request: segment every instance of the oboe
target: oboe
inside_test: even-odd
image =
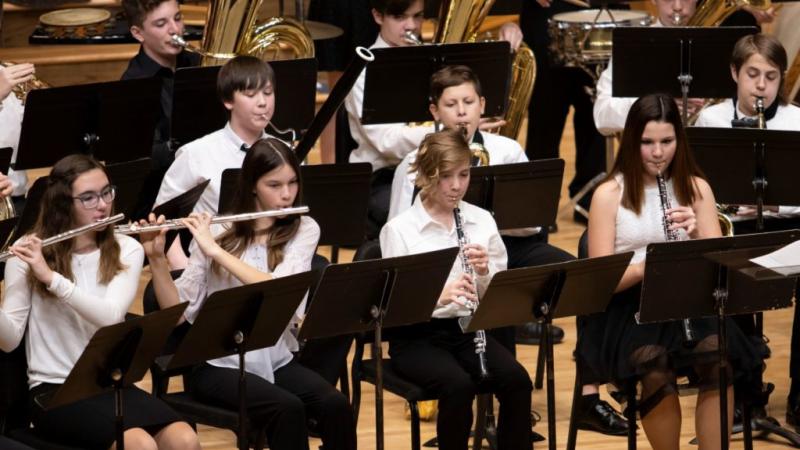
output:
[[[470,276],[477,296],[478,292],[474,269],[468,260],[465,247],[468,243],[468,239],[465,234],[463,228],[463,223],[459,208],[454,208],[453,212],[460,251],[460,259],[463,272]],[[480,379],[487,379],[489,375],[485,356],[486,342],[485,330],[477,330],[473,340],[475,344],[475,353],[478,355],[480,375]],[[467,328],[471,317],[459,317],[459,324],[463,330]],[[467,300],[464,305],[474,313],[477,308],[478,302]]]
[[[680,239],[676,230],[670,229],[671,221],[668,216],[667,210],[671,209],[671,203],[668,195],[666,183],[660,171],[656,176],[661,206],[662,216],[662,223],[666,241],[676,241]],[[692,347],[696,344],[694,331],[690,319],[683,319],[681,323],[682,327],[684,344],[687,347]]]
[[[123,220],[126,217],[121,213],[116,215],[61,233],[42,240],[42,249],[56,243],[64,241],[93,230],[99,229]],[[0,262],[5,261],[14,256],[10,251],[5,251],[0,254]]]
[[[215,216],[211,218],[211,223],[214,224],[243,221],[255,220],[260,218],[285,216],[287,215],[308,213],[310,209],[306,206],[294,207],[240,214]],[[171,230],[186,228],[182,218],[168,220],[161,224],[153,224],[143,225],[135,224],[121,225],[116,227],[115,232],[120,234],[131,235],[159,231],[164,229]]]

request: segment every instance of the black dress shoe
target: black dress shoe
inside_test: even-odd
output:
[[[516,327],[516,341],[518,344],[535,345],[539,345],[542,327],[541,322],[529,322],[527,323]],[[555,344],[562,342],[564,338],[564,333],[563,329],[555,325],[551,325],[551,334],[552,342]]]
[[[591,405],[586,405],[577,416],[577,428],[583,430],[588,430],[614,436],[625,436],[628,432],[628,423],[625,417],[618,412],[610,405],[606,402],[602,400],[598,400]]]
[[[796,432],[800,434],[800,402],[794,402],[790,401],[787,403],[786,420],[786,424],[793,426]]]

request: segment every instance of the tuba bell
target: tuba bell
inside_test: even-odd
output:
[[[704,0],[698,7],[695,12],[688,21],[687,26],[696,26],[717,27],[729,16],[738,9],[744,6],[749,6],[758,10],[768,10],[772,5],[771,0]]]
[[[172,42],[176,45],[203,56],[202,66],[218,65],[238,55],[252,55],[264,60],[298,59],[314,57],[314,43],[306,27],[296,20],[284,17],[272,17],[261,23],[256,23],[256,15],[263,0],[212,0],[208,7],[205,31],[202,42],[202,48],[191,46],[179,36],[173,35]]]
[[[480,27],[492,6],[495,0],[443,0],[441,7],[438,23],[434,37],[434,43],[444,43],[477,42]],[[536,71],[536,64],[533,51],[523,42],[513,57],[511,81],[506,118],[506,124],[500,128],[499,134],[513,139],[517,137],[532,94]]]

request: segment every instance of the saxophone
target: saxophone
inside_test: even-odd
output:
[[[468,239],[463,229],[463,222],[459,208],[454,208],[453,213],[460,251],[459,257],[462,267],[463,272],[471,277],[477,296],[478,290],[473,267],[469,264],[465,248],[468,243]],[[478,330],[475,334],[474,342],[475,346],[475,352],[478,356],[479,366],[480,371],[479,375],[482,380],[486,380],[489,376],[485,354],[486,346],[486,335],[484,330]],[[458,318],[459,324],[464,331],[467,328],[472,316]],[[466,301],[465,306],[471,310],[473,314],[477,307],[479,302]]]
[[[677,231],[670,229],[671,221],[667,214],[667,210],[671,209],[671,205],[667,190],[666,182],[660,172],[656,176],[661,206],[662,216],[662,223],[666,241],[670,242],[680,240]],[[681,323],[683,335],[684,345],[690,348],[696,346],[695,334],[690,319],[683,319]]]

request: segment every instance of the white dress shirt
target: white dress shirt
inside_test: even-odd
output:
[[[124,267],[107,285],[98,283],[100,249],[84,254],[73,253],[71,263],[75,281],[69,280],[56,272],[48,290],[53,296],[44,298],[29,286],[27,278],[29,265],[16,257],[9,259],[5,268],[5,280],[4,299],[0,313],[0,348],[7,353],[17,347],[27,327],[26,347],[29,384],[31,388],[43,383],[62,384],[95,332],[102,327],[122,322],[131,304],[136,297],[144,256],[142,246],[132,237],[117,234],[115,237],[120,247],[120,260]]]
[[[24,107],[12,92],[4,99],[0,103],[0,148],[12,148],[12,163],[16,161],[17,153],[19,142],[24,111]],[[16,171],[9,169],[8,174],[13,186],[13,190],[12,195],[17,196],[24,195],[27,191],[27,178],[26,171]]]
[[[701,127],[732,128],[731,122],[734,117],[734,107],[732,99],[728,99],[720,103],[706,108],[701,111],[694,126]],[[791,104],[789,105],[779,105],[774,117],[766,122],[767,128],[773,130],[800,131],[800,108]],[[793,206],[779,205],[777,214],[765,212],[765,215],[771,216],[783,217],[800,215],[800,206]],[[749,117],[737,108],[736,113],[740,119]],[[734,216],[734,218],[739,218],[742,216]]]
[[[433,126],[410,126],[400,123],[391,124],[363,125],[361,121],[363,106],[364,91],[366,72],[366,68],[359,76],[351,91],[345,99],[344,104],[348,113],[348,119],[351,135],[358,145],[351,153],[349,159],[350,163],[365,162],[372,164],[373,171],[388,167],[396,166],[406,155],[418,147],[426,135],[434,131]],[[375,49],[390,47],[379,35],[377,39],[371,47]],[[415,95],[425,95],[425,93],[411,93]]]
[[[168,169],[164,177],[155,202],[156,207],[192,188],[206,179],[210,179],[210,182],[194,207],[193,212],[207,212],[213,214],[217,213],[221,186],[221,177],[224,170],[231,168],[241,168],[246,152],[241,149],[245,142],[236,134],[228,123],[225,127],[193,141],[177,149],[175,160]],[[267,133],[263,133],[262,138],[268,137]]]
[[[612,76],[612,60],[609,59],[608,65],[601,75],[596,85],[596,96],[593,108],[593,115],[596,127],[599,132],[606,136],[611,135],[622,130],[625,124],[629,110],[633,104],[638,99],[629,97],[612,97],[612,90],[613,83]],[[657,19],[650,27],[664,27]]]
[[[387,223],[380,232],[380,242],[383,258],[423,253],[451,247],[459,245],[455,226],[448,228],[433,219],[424,208],[422,201],[416,201],[411,207]],[[488,274],[476,277],[479,295],[483,295],[495,273],[507,269],[507,253],[491,213],[461,200],[459,206],[463,219],[464,232],[469,242],[481,245],[488,251]],[[471,315],[470,309],[456,303],[444,305],[438,304],[433,313],[433,318],[449,318]],[[459,277],[463,272],[459,258],[456,258],[447,280],[449,282]]]
[[[190,302],[183,315],[189,323],[193,323],[207,297],[217,291],[242,286],[242,282],[222,269],[218,272],[211,269],[211,260],[201,251],[193,240],[190,258],[186,269],[175,282],[181,302]],[[270,273],[276,278],[311,270],[312,258],[316,250],[320,235],[320,228],[314,220],[307,216],[302,216],[300,225],[295,235],[285,244],[283,261],[270,271],[268,265],[267,249],[265,244],[254,244],[247,247],[240,259],[249,265],[264,273]],[[274,346],[247,352],[245,356],[246,371],[274,383],[274,371],[282,367],[292,360],[292,351],[297,351],[299,345],[289,329],[305,314],[305,299],[298,308],[293,319],[287,326],[282,335]],[[208,361],[212,366],[239,369],[239,358],[237,354]],[[211,232],[218,236],[226,229],[223,225],[214,225]]]
[[[416,172],[409,172],[410,165],[415,161],[418,150],[417,148],[405,156],[395,171],[392,186],[388,220],[392,219],[412,205],[416,176]],[[481,135],[484,140],[484,146],[489,154],[490,165],[497,165],[527,162],[528,158],[518,142],[503,136],[482,131]]]

